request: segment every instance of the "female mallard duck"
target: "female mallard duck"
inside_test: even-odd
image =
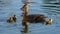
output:
[[[29,8],[27,2],[22,8],[24,11],[23,16],[23,20],[22,21],[24,24],[24,20],[31,23],[34,22],[34,23],[37,22],[45,22],[46,15],[45,17],[45,15],[37,14],[32,14],[28,15],[28,10]]]
[[[16,22],[17,16],[16,15],[12,15],[14,16],[12,17],[15,22]]]
[[[46,26],[48,24],[52,24],[53,20],[52,19],[48,19],[50,20],[46,21]]]
[[[30,14],[32,15],[28,15],[26,18],[26,21],[31,22],[45,22],[46,20],[44,19],[48,17],[45,16],[40,14]]]
[[[11,17],[6,21],[9,22],[13,22],[14,21],[12,17]]]

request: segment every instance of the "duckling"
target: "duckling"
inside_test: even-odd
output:
[[[16,22],[17,16],[15,15],[12,17],[15,22]]]
[[[52,24],[53,20],[52,19],[48,19],[50,20],[46,21],[46,26],[48,24]]]
[[[9,22],[13,22],[14,21],[12,17],[11,17],[6,21]]]

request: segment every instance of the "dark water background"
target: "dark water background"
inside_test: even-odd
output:
[[[39,24],[41,23],[33,24],[29,24],[29,31],[32,31],[27,33],[22,33],[21,31],[23,27],[21,23],[22,21],[22,17],[21,16],[23,12],[23,11],[19,9],[24,5],[21,0],[0,0],[0,34],[59,34],[60,32],[60,0],[28,0],[35,3],[33,3],[29,4],[29,14],[43,14],[49,18],[46,19],[49,19],[51,17],[53,20],[53,24],[51,25]],[[12,23],[7,23],[6,20],[13,15],[16,14],[17,16],[17,22],[10,24]]]

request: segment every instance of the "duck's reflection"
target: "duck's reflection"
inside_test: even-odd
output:
[[[29,25],[25,26],[24,31],[26,33],[28,33],[28,26]]]
[[[20,31],[24,33],[28,33],[28,31],[29,31],[27,22],[25,22],[21,24],[24,25],[23,31]]]

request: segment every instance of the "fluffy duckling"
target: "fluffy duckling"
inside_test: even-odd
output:
[[[14,21],[12,17],[11,17],[6,21],[9,22],[13,22]]]
[[[15,15],[12,17],[15,22],[16,22],[17,16]]]
[[[50,20],[46,21],[46,26],[48,24],[52,24],[53,20],[52,19],[48,19]]]

